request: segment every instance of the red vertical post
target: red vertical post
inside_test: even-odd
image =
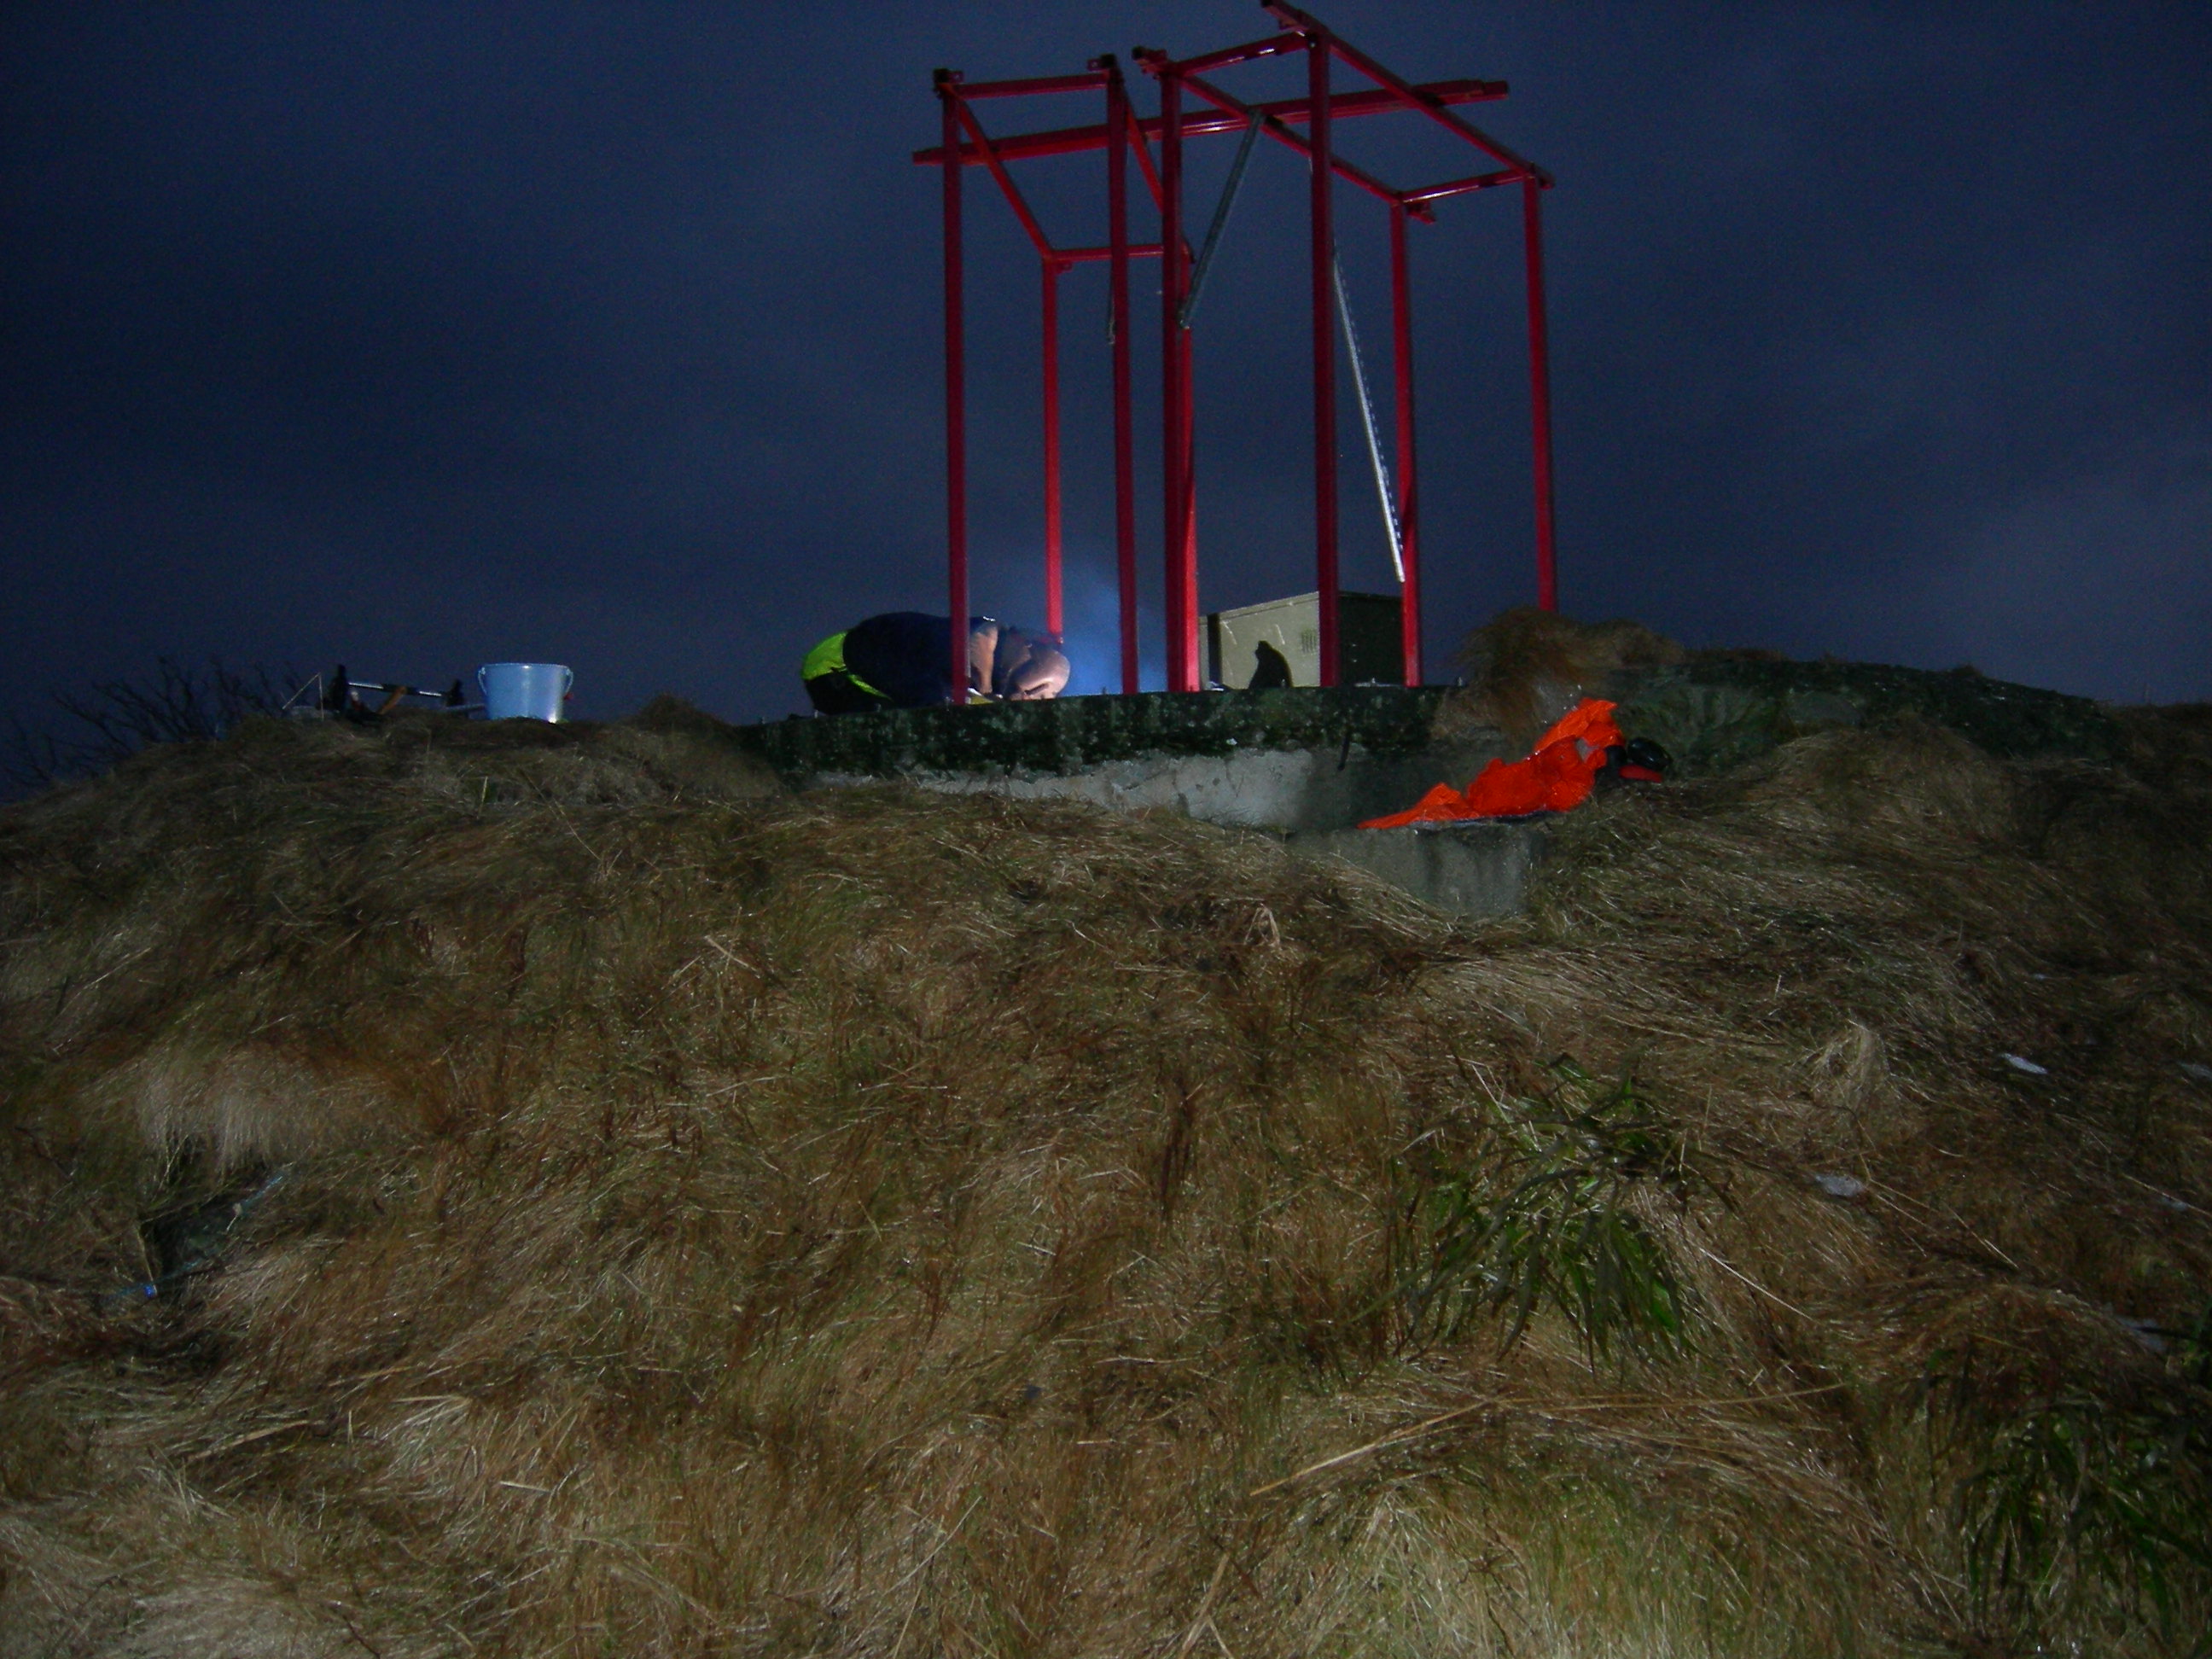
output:
[[[1410,687],[1422,684],[1422,635],[1419,554],[1417,465],[1414,425],[1414,392],[1407,242],[1410,212],[1401,205],[1392,208],[1390,247],[1392,276],[1397,514],[1403,576],[1401,586],[1401,638],[1404,683]]]
[[[943,116],[943,217],[949,610],[951,613],[949,646],[952,702],[959,705],[968,701],[968,592],[964,390],[961,132],[956,108],[955,72],[941,69],[935,74]]]
[[[1339,683],[1338,620],[1338,465],[1333,293],[1334,247],[1329,83],[1330,48],[1325,35],[1308,34],[1309,138],[1311,152],[1311,309],[1314,383],[1316,534],[1319,613],[1320,685],[1333,686]]]
[[[1127,210],[1127,169],[1130,132],[1127,88],[1111,57],[1100,60],[1109,73],[1107,153],[1109,227],[1109,278],[1116,550],[1119,587],[1122,692],[1133,696],[1139,690],[1135,543]]]
[[[1541,240],[1540,182],[1532,173],[1522,174],[1524,246],[1531,368],[1531,407],[1537,553],[1538,605],[1543,611],[1554,611],[1558,609],[1550,386]]]
[[[1188,451],[1187,429],[1190,410],[1186,378],[1188,362],[1181,313],[1187,282],[1182,221],[1182,84],[1171,70],[1159,76],[1161,113],[1161,232],[1163,489],[1167,689],[1173,691],[1196,691],[1195,629],[1191,601],[1194,584],[1189,568]]]
[[[1055,259],[1042,261],[1042,432],[1044,474],[1046,632],[1057,642],[1063,635],[1061,446],[1060,382],[1059,280],[1066,267]]]
[[[1196,485],[1194,461],[1194,383],[1192,330],[1180,330],[1180,378],[1182,385],[1182,454],[1184,508],[1182,530],[1182,603],[1186,629],[1187,684],[1183,688],[1195,692],[1203,685],[1200,635],[1197,574]],[[1186,261],[1184,287],[1188,290],[1188,265]]]

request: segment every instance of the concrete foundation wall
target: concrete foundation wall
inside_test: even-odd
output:
[[[1372,830],[1351,830],[1285,836],[1285,847],[1298,856],[1340,859],[1388,880],[1441,911],[1476,920],[1517,914],[1525,908],[1530,882],[1547,848],[1544,819]]]
[[[734,742],[799,787],[864,783],[896,776],[930,790],[1083,800],[1112,810],[1169,809],[1200,820],[1277,836],[1296,854],[1342,859],[1381,875],[1446,912],[1478,917],[1519,910],[1546,844],[1542,821],[1363,832],[1358,823],[1408,807],[1437,781],[1464,787],[1492,757],[1510,757],[1504,733],[1478,729],[1442,741],[1432,736],[1443,689],[1363,686],[1065,699],[791,720],[731,732]],[[1937,720],[2000,756],[2106,754],[2118,740],[2109,719],[2093,702],[1964,673],[1937,674],[1877,665],[1805,664],[1762,660],[1713,660],[1613,676],[1604,688],[1627,735],[1659,740],[1687,777],[1724,771],[1809,731],[1902,717]]]
[[[1456,744],[1413,754],[1375,755],[1355,744],[1331,749],[1232,750],[1228,755],[1158,755],[1112,762],[1073,772],[915,772],[906,775],[917,787],[951,793],[989,793],[1018,799],[1077,799],[1113,810],[1170,809],[1217,824],[1288,834],[1348,831],[1361,820],[1402,810],[1441,780],[1463,784],[1504,750],[1502,735],[1496,743]],[[870,781],[859,774],[818,776],[820,783],[839,784]]]
[[[1462,784],[1504,750],[1502,735],[1494,742],[1456,743],[1416,754],[1374,755],[1353,744],[1335,749],[1237,750],[1226,756],[1159,755],[1114,762],[1071,773],[917,772],[906,778],[917,787],[954,793],[987,793],[1017,799],[1074,799],[1115,811],[1171,810],[1205,822],[1270,834],[1297,856],[1343,860],[1370,871],[1449,914],[1478,918],[1514,914],[1523,907],[1529,880],[1545,848],[1541,821],[1378,830],[1357,829],[1359,820],[1403,809],[1439,781]],[[858,786],[881,780],[856,773],[817,776],[817,786]]]

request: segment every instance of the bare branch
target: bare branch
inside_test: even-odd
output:
[[[163,655],[145,678],[120,678],[97,683],[83,692],[52,694],[50,708],[61,718],[33,725],[14,712],[0,740],[0,783],[9,794],[25,794],[70,778],[97,775],[151,744],[217,739],[249,715],[279,712],[296,675],[261,664],[236,669],[213,657],[200,668]]]

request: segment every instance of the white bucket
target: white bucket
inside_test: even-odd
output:
[[[564,719],[563,702],[573,685],[573,672],[564,665],[511,662],[481,665],[477,672],[487,719],[533,719],[557,723]]]

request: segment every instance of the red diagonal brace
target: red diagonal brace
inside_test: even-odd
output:
[[[1049,240],[998,155],[991,139],[963,102],[964,88],[950,94],[947,100],[975,144],[981,149],[988,167],[1041,256],[1048,259],[1054,253]]]

